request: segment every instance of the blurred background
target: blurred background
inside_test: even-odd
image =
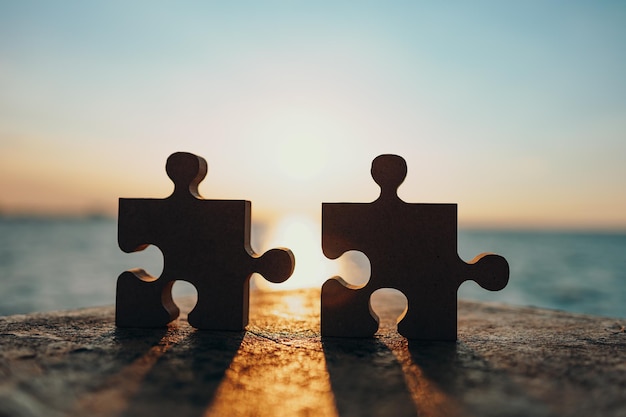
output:
[[[205,198],[252,200],[252,246],[259,254],[275,246],[291,247],[298,259],[295,276],[276,287],[255,276],[253,285],[263,288],[319,287],[329,277],[338,273],[355,283],[366,283],[369,265],[363,254],[349,253],[339,261],[326,260],[320,250],[320,202],[372,202],[380,191],[368,173],[372,159],[381,153],[396,153],[407,159],[409,172],[399,194],[407,202],[458,203],[460,256],[466,261],[487,250],[508,258],[512,276],[506,289],[492,294],[469,282],[460,287],[460,296],[626,318],[626,15],[624,3],[608,1],[446,2],[318,2],[56,1],[0,1],[0,315],[114,303],[116,277],[125,269],[140,266],[158,275],[163,263],[156,247],[137,254],[123,254],[116,245],[116,214],[118,197],[167,197],[173,188],[164,171],[166,158],[174,151],[193,152],[206,158],[210,170],[200,189]],[[178,292],[193,291],[177,283]]]

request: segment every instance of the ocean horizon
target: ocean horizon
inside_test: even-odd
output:
[[[136,267],[141,267],[156,275],[162,270],[162,258],[158,249],[151,247],[140,253],[126,254],[117,247],[117,223],[115,218],[102,215],[92,215],[81,217],[66,217],[0,216],[0,316],[114,304],[116,279],[122,271]],[[510,264],[510,279],[506,288],[496,293],[482,289],[475,282],[466,282],[459,288],[459,298],[562,310],[571,312],[621,318],[626,318],[626,231],[470,229],[460,228],[458,235],[458,254],[466,262],[483,252],[492,252],[504,256]],[[262,224],[253,224],[251,245],[255,249],[262,248],[268,232]],[[179,294],[189,293],[191,284],[177,285]],[[297,266],[298,253],[294,251]]]

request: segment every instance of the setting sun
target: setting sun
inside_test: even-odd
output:
[[[321,223],[310,217],[303,215],[293,215],[280,220],[277,226],[275,235],[270,237],[264,247],[288,246],[295,255],[296,263],[293,275],[284,283],[276,284],[268,282],[256,274],[253,277],[253,285],[258,288],[266,290],[281,290],[303,288],[320,288],[325,281],[333,276],[340,276],[347,282],[353,285],[360,286],[364,285],[369,281],[370,269],[369,261],[363,253],[356,251],[348,251],[336,260],[330,260],[323,255],[321,244]]]
[[[296,263],[293,275],[286,281],[280,284],[273,284],[255,275],[254,283],[258,288],[282,290],[287,289],[314,287],[320,287],[324,280],[330,277],[333,270],[329,260],[325,258],[321,251],[320,240],[320,231],[319,224],[312,219],[302,215],[294,215],[281,220],[277,225],[275,235],[269,238],[265,246],[270,247],[281,245],[289,247],[295,255]]]
[[[305,416],[626,415],[626,284],[626,2],[489,1],[485,2],[189,1],[0,0],[0,389],[0,416],[88,415],[93,416]]]

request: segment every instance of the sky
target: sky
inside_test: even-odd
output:
[[[460,227],[626,229],[626,4],[616,1],[432,2],[176,1],[0,1],[0,212],[48,214],[116,213],[118,197],[166,197],[173,188],[164,171],[166,158],[175,151],[189,151],[206,158],[210,171],[199,189],[205,198],[252,200],[252,218],[280,227],[280,218],[318,219],[322,202],[372,202],[380,191],[369,175],[370,163],[378,154],[391,153],[405,157],[409,173],[398,194],[407,202],[457,203]]]

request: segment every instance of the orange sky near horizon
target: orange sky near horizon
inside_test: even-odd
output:
[[[393,6],[271,3],[239,5],[123,3],[54,5],[25,1],[0,7],[0,214],[72,215],[97,212],[115,215],[118,197],[167,197],[172,187],[165,173],[165,158],[174,151],[190,151],[206,158],[210,171],[199,189],[205,198],[252,200],[254,219],[279,227],[280,220],[295,215],[318,220],[322,202],[375,200],[379,190],[368,173],[372,159],[383,153],[396,153],[407,159],[408,175],[398,194],[407,202],[457,202],[460,227],[521,228],[626,229],[626,45],[625,6],[577,4],[564,8],[542,3],[439,6],[398,3]]]

